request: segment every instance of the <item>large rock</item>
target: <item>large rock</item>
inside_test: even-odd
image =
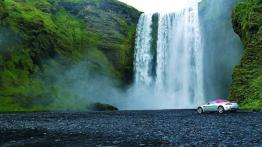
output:
[[[118,111],[118,108],[112,105],[100,103],[95,103],[92,107],[91,109],[95,111]]]

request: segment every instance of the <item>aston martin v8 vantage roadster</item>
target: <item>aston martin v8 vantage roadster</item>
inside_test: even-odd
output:
[[[223,113],[227,111],[234,112],[235,112],[239,109],[239,105],[235,102],[231,102],[226,100],[220,99],[216,100],[215,100],[203,105],[198,107],[197,110],[198,113],[200,114],[205,112],[209,112],[216,111],[220,113]]]

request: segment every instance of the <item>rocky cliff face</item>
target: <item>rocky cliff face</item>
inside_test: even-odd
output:
[[[99,40],[101,40],[97,45],[98,49],[104,53],[114,66],[120,73],[121,79],[126,83],[130,83],[132,79],[133,71],[133,52],[135,39],[136,27],[140,14],[138,11],[126,5],[115,0],[86,0],[88,1],[77,2],[79,3],[66,2],[62,2],[60,5],[69,13],[84,21],[89,30],[97,35]]]
[[[245,108],[262,109],[262,0],[242,0],[235,9],[233,13],[233,23],[235,32],[240,36],[242,41],[244,45],[244,54],[241,61],[241,64],[236,67],[233,74],[233,83],[231,89],[231,94],[230,99],[239,101],[243,104]]]
[[[78,99],[80,96],[76,94],[68,93],[64,85],[72,85],[73,80],[72,75],[68,76],[68,70],[77,65],[81,64],[77,71],[81,70],[81,78],[87,77],[87,75],[99,75],[113,79],[115,84],[125,85],[131,82],[133,69],[132,68],[134,42],[136,26],[140,14],[137,10],[115,0],[13,0],[0,0],[0,99],[0,111],[29,110],[52,110],[58,107],[75,107],[73,106],[61,106],[60,102],[57,107],[56,101],[64,101],[63,99]],[[64,77],[58,81],[62,81],[65,83],[57,82],[59,77]],[[80,101],[87,104],[90,100]],[[91,85],[91,83],[86,82],[86,85]],[[80,105],[84,108],[87,105]]]

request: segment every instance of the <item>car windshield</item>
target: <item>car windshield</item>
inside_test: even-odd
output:
[[[227,100],[219,99],[212,102],[214,103],[218,103],[229,102]]]

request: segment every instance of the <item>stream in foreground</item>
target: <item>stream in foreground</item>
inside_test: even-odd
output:
[[[66,113],[16,113],[0,114],[0,146],[86,146],[177,146],[181,145],[186,146],[230,146],[234,145],[239,146],[262,146],[262,113],[258,112],[243,112],[220,114],[214,113],[199,115],[193,110],[164,110],[160,111],[131,111],[109,112]]]

